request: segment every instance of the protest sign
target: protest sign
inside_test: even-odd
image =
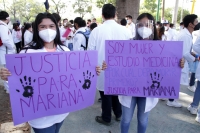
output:
[[[180,66],[180,62],[182,55],[183,43],[178,41],[174,42],[162,41],[150,41],[146,40],[140,41],[136,41],[132,40],[128,41],[119,41],[106,41],[106,62],[108,67],[105,71],[105,94],[124,95],[131,96],[146,97],[169,98],[174,98],[174,99],[179,97],[180,81],[181,70]]]
[[[52,115],[56,115],[74,111],[82,109],[92,105],[94,102],[96,91],[96,85],[97,77],[95,68],[97,65],[97,51],[89,51],[85,52],[78,51],[76,52],[59,52],[33,53],[6,55],[7,68],[11,73],[13,75],[8,78],[9,84],[10,96],[14,125],[29,121],[34,119]]]

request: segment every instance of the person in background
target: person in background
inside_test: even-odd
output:
[[[85,20],[84,20],[80,17],[76,17],[74,21],[74,27],[76,31],[74,35],[73,42],[73,49],[74,51],[81,50],[86,50],[87,48],[86,39],[84,35],[82,33],[87,32],[86,31],[86,24]],[[83,32],[81,33],[79,32]]]
[[[88,49],[89,50],[98,50],[98,64],[102,64],[102,63],[105,59],[105,40],[129,40],[130,36],[127,31],[126,27],[119,25],[115,20],[116,12],[116,8],[111,4],[105,4],[102,9],[102,17],[104,21],[104,23],[99,26],[92,31],[89,38]],[[116,121],[120,121],[122,112],[120,103],[119,102],[118,97],[113,95],[105,95],[104,92],[104,72],[102,72],[100,76],[98,78],[97,84],[97,88],[99,91],[102,99],[101,106],[102,110],[102,114],[98,116],[95,117],[96,122],[103,124],[108,126],[111,125],[112,111],[114,112]]]
[[[184,23],[182,21],[180,24],[180,31],[184,29]]]
[[[160,26],[162,27],[157,28],[158,38],[159,40],[166,41],[167,40],[167,36],[164,34],[165,30],[164,26]]]
[[[196,89],[195,84],[195,79],[196,81],[195,75],[197,67],[199,63],[199,61],[194,61],[196,62],[189,62],[189,68],[191,73],[190,82],[188,88],[190,91],[195,92]],[[200,29],[199,31],[200,27],[200,23],[198,23],[195,27],[193,33],[192,31],[193,40],[193,44],[195,43],[198,37],[200,37]],[[196,55],[196,58],[199,58],[199,56],[192,48],[192,52]]]
[[[165,28],[165,34],[167,37],[167,41],[176,41],[176,35],[172,29],[170,27],[169,21],[167,20],[166,19],[163,23],[163,24]]]
[[[161,22],[159,21],[156,22],[156,27],[157,29],[160,28],[161,24]]]
[[[121,20],[120,23],[122,26],[126,27],[127,23],[127,20],[125,18]],[[130,35],[130,39],[132,39],[132,34],[130,30],[128,28],[127,30],[128,34]]]
[[[16,49],[15,45],[13,41],[12,35],[8,27],[8,23],[10,22],[9,14],[5,11],[0,11],[0,68],[5,67],[6,65],[5,55],[8,54],[14,54],[16,53]],[[9,94],[9,91],[8,82],[4,81],[6,82],[2,82],[5,90],[7,94],[8,92]]]
[[[132,35],[131,39],[132,37],[132,40],[135,36],[135,24],[133,23],[132,16],[131,15],[127,15],[126,18],[127,22],[127,26],[126,27],[131,31]]]
[[[67,38],[65,45],[71,50],[69,51],[73,51],[73,36],[74,36],[72,27],[73,27],[71,23],[69,21],[66,25],[66,31],[68,31],[68,34],[66,38]]]
[[[87,30],[91,29],[90,28],[90,24],[92,23],[90,19],[88,19],[87,22],[86,26],[87,24]]]
[[[174,24],[170,23],[170,27],[173,32],[174,35],[177,36],[176,26],[175,28]]]
[[[66,18],[64,19],[63,20],[63,27],[65,27],[68,21],[68,19]]]
[[[98,26],[97,25],[96,23],[92,23],[91,25],[90,23],[90,31],[91,31]]]
[[[183,57],[185,60],[184,68],[182,69],[181,74],[181,80],[180,84],[189,86],[189,67],[188,63],[191,62],[195,62],[193,61],[197,60],[197,59],[195,54],[191,52],[192,46],[193,45],[192,32],[193,32],[195,27],[198,23],[197,19],[197,15],[192,14],[190,15],[186,15],[183,19],[184,26],[185,28],[179,33],[177,37],[177,41],[182,41],[183,43]],[[176,107],[182,107],[181,103],[173,99],[169,99],[167,102],[168,107],[169,106]]]
[[[92,23],[97,23],[96,20],[96,18],[93,18]]]
[[[195,121],[196,120],[199,124],[200,122],[200,109],[198,109],[200,100],[200,64],[198,64],[196,72],[196,77],[198,81],[197,82],[197,86],[194,94],[193,101],[187,108],[190,112],[192,114],[196,115]],[[200,55],[200,36],[199,36],[193,46],[193,50],[199,55]]]
[[[35,23],[34,30],[33,44],[28,46],[23,49],[20,53],[31,53],[50,52],[56,52],[69,51],[69,49],[61,43],[59,31],[58,24],[53,15],[49,13],[39,13],[36,17]],[[68,115],[70,113],[63,113],[65,114],[53,115],[44,117],[28,121],[28,122],[33,129],[35,133],[59,133],[59,130],[62,125],[64,120]],[[0,71],[0,76],[3,80],[7,80],[8,78],[11,74],[8,69],[4,68],[3,67]],[[100,67],[96,67],[96,72],[98,76],[100,73]]]
[[[67,39],[68,38],[64,37],[63,36],[66,31],[66,27],[65,29],[66,26],[59,28],[60,34],[60,39],[63,44],[65,44]],[[59,14],[55,13],[52,13],[52,14],[57,22],[58,27],[60,23],[61,22],[61,18]],[[65,18],[63,21],[64,22],[66,22]],[[65,23],[65,25],[66,25],[66,24]]]
[[[19,24],[14,24],[13,30],[12,34],[14,42],[16,47],[17,53],[19,53],[21,49],[21,44],[22,36],[21,27],[20,29]]]
[[[32,25],[30,23],[26,23],[24,27],[24,30],[22,32],[22,48],[31,42],[32,42],[33,38],[33,36]]]

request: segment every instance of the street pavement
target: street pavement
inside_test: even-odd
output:
[[[150,112],[149,123],[146,133],[200,133],[200,124],[195,121],[195,119],[196,115],[191,115],[187,109],[187,106],[192,102],[193,96],[194,93],[189,91],[186,86],[181,86],[180,93],[180,97],[179,101],[182,103],[183,107],[181,108],[168,107],[166,104],[166,101],[163,101],[159,100],[159,102],[155,108]],[[83,110],[78,111],[70,113],[70,115],[66,118],[62,127],[61,128],[60,133],[120,133],[120,123],[115,121],[114,117],[113,115],[112,121],[112,125],[110,126],[105,126],[100,124],[95,121],[95,116],[100,115],[101,113],[101,104],[96,100],[99,98],[99,94],[97,91],[96,95],[96,99],[94,105]],[[135,113],[131,123],[130,129],[129,133],[137,133],[137,120],[136,113]]]
[[[191,115],[187,109],[187,106],[192,102],[193,96],[194,93],[188,90],[186,86],[181,86],[180,92],[180,96],[179,101],[182,103],[183,107],[181,108],[168,107],[165,101],[160,100],[156,107],[150,112],[149,123],[146,133],[200,133],[200,123],[197,123],[195,120],[196,115]],[[60,133],[120,133],[120,123],[115,121],[114,117],[113,115],[112,121],[112,125],[110,126],[105,126],[100,124],[95,121],[95,116],[100,115],[101,113],[101,104],[96,100],[99,98],[99,94],[97,90],[96,97],[96,99],[94,105],[85,109],[78,111],[70,113],[68,117],[65,120],[60,130]],[[135,113],[131,123],[129,133],[137,133],[137,120],[136,113]]]

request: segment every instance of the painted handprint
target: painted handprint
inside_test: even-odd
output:
[[[24,97],[28,97],[28,98],[33,96],[33,89],[34,91],[32,83],[35,83],[36,80],[34,79],[32,82],[31,77],[24,76],[24,78],[20,78],[21,85],[22,85],[24,90],[23,95]],[[17,92],[20,92],[20,90],[16,89]]]
[[[82,86],[83,90],[84,88],[85,90],[90,88],[91,84],[91,78],[92,78],[95,76],[91,74],[92,73],[87,70],[87,73],[83,72],[84,82]],[[78,81],[81,83],[81,80]]]
[[[160,82],[162,81],[163,77],[161,79],[160,74],[156,74],[156,72],[154,72],[153,76],[151,72],[150,74],[152,82],[151,88],[154,89],[155,88],[159,88],[160,86]]]

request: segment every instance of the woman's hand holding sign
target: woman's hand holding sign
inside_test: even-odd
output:
[[[8,76],[11,76],[11,74],[7,68],[1,68],[0,71],[0,75],[1,79],[7,81],[8,80]]]

